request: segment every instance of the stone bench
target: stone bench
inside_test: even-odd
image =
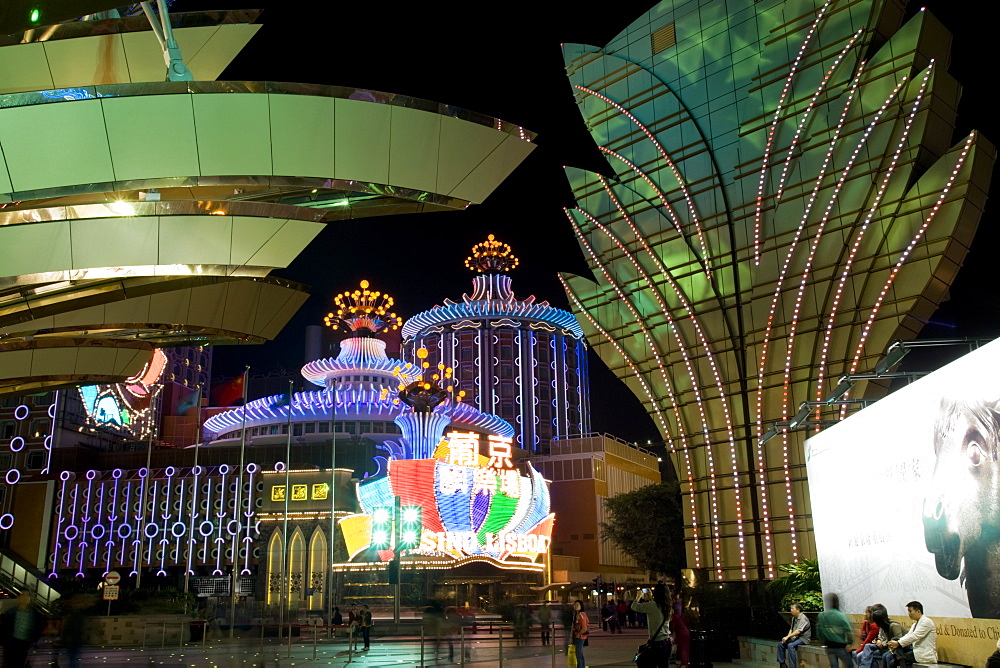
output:
[[[739,636],[740,656],[738,663],[741,667],[750,668],[777,668],[778,664],[777,658],[778,640]],[[798,668],[829,668],[829,661],[826,653],[826,649],[817,638],[813,638],[811,643],[797,646]],[[912,663],[913,668],[969,668],[958,664],[942,662],[934,664]]]

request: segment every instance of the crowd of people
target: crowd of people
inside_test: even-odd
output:
[[[890,618],[886,607],[881,604],[874,604],[866,608],[860,634],[856,639],[848,617],[839,608],[839,596],[830,593],[826,599],[826,610],[817,617],[817,632],[824,644],[831,668],[837,668],[840,663],[846,668],[891,668],[919,663],[938,663],[936,643],[937,633],[933,620],[924,614],[923,605],[917,600],[906,604],[908,616],[914,622],[907,631],[901,623]],[[812,626],[801,605],[797,603],[790,606],[791,620],[789,631],[781,640],[778,647],[777,658],[780,668],[796,668],[798,661],[797,650],[801,645],[809,643],[812,635]]]

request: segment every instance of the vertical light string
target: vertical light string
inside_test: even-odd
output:
[[[771,152],[776,140],[777,131],[782,112],[793,82],[797,74],[800,63],[832,0],[827,0],[818,11],[817,16],[803,41],[786,77],[783,89],[778,101],[766,140],[762,158],[754,218],[754,265],[760,265],[760,249],[762,229],[762,213],[765,187]]]

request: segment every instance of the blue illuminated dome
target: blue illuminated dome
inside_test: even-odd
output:
[[[472,294],[464,294],[460,302],[445,299],[443,304],[414,316],[403,325],[404,350],[409,354],[422,347],[429,351],[428,359],[432,365],[443,364],[456,370],[456,378],[468,395],[466,401],[482,411],[500,416],[514,425],[517,445],[530,452],[547,452],[551,439],[583,434],[590,431],[587,350],[582,329],[573,314],[532,297],[515,298],[508,272],[520,264],[510,247],[490,235],[486,241],[475,246],[464,264],[475,273]]]

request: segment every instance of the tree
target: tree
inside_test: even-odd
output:
[[[683,541],[683,524],[679,485],[675,482],[660,482],[604,499],[607,521],[600,524],[602,540],[612,544],[633,558],[640,567],[660,573],[673,574],[685,566],[685,555]]]

